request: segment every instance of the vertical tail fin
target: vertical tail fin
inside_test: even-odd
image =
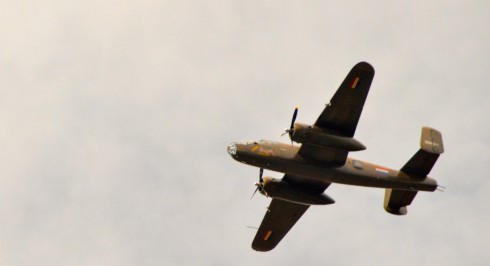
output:
[[[441,133],[434,129],[427,127],[423,127],[421,136],[420,145],[420,150],[402,167],[401,171],[409,175],[414,178],[420,179],[424,179],[428,175],[438,158],[440,154],[444,153],[444,148]]]
[[[410,205],[417,194],[417,191],[398,190],[394,189],[385,189],[384,209],[390,213],[396,215],[407,215],[407,208],[406,206]]]
[[[422,150],[434,154],[441,154],[444,152],[444,148],[441,134],[438,130],[427,127],[423,127],[422,129],[421,140],[420,145]]]

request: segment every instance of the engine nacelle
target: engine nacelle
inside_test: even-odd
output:
[[[320,146],[340,149],[348,151],[358,151],[366,149],[364,145],[355,139],[354,138],[344,137],[334,135],[326,133],[320,129],[316,127],[298,123],[295,123],[293,133],[291,139],[297,143],[310,144]]]
[[[336,202],[334,200],[324,193],[313,193],[296,188],[290,186],[287,182],[282,180],[269,177],[263,177],[263,189],[259,192],[269,197],[300,204],[307,205],[321,205],[332,204]]]

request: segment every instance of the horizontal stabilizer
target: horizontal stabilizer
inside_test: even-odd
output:
[[[421,147],[419,151],[402,167],[401,171],[413,177],[424,179],[430,172],[432,168],[436,162],[440,154],[444,152],[444,148],[442,140],[442,136],[440,132],[434,129],[425,126],[422,130],[420,145]]]

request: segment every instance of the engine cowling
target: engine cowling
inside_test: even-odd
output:
[[[355,139],[354,138],[338,136],[337,135],[329,134],[318,128],[314,126],[307,125],[298,123],[295,123],[294,126],[293,133],[291,136],[292,140],[298,143],[309,144],[326,147],[340,149],[348,151],[358,151],[366,149],[364,145]]]
[[[313,193],[293,187],[286,182],[286,181],[269,177],[264,177],[263,180],[262,189],[259,190],[262,194],[269,197],[300,204],[307,205],[323,205],[332,204],[336,202],[334,200],[324,193]]]

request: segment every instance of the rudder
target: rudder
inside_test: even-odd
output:
[[[402,168],[401,171],[407,174],[413,178],[420,179],[425,179],[430,172],[432,168],[436,162],[440,154],[444,153],[444,148],[441,133],[434,129],[427,127],[423,127],[421,136],[420,145],[421,148],[417,152]]]
[[[388,212],[395,215],[407,215],[407,206],[411,204],[417,193],[417,191],[398,190],[394,189],[385,189],[384,209]]]
[[[421,149],[427,152],[434,154],[441,154],[444,152],[444,148],[441,134],[438,130],[431,128],[427,127],[423,127],[422,130],[421,138],[420,143]]]

